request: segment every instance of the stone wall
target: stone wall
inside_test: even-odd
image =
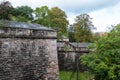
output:
[[[74,52],[70,52],[62,51],[58,51],[58,55],[59,69],[62,70],[73,70],[73,67],[75,60],[76,53]]]
[[[57,51],[56,36],[56,32],[47,30],[37,30],[31,29],[13,28],[1,28],[0,31],[0,80],[59,80],[58,73],[58,68]]]
[[[58,56],[59,68],[60,70],[71,71],[76,71],[77,67],[77,60],[79,60],[78,64],[79,66],[79,71],[84,71],[88,69],[87,67],[82,65],[81,63],[80,56],[89,52],[85,51],[86,52],[78,51],[58,51]]]

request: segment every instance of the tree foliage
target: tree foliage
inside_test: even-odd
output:
[[[10,18],[12,21],[23,22],[31,22],[31,20],[29,20],[22,16],[16,16],[16,17],[11,15]]]
[[[75,29],[73,25],[70,25],[68,29],[68,33],[69,41],[71,42],[75,42],[76,41],[74,37],[75,33]]]
[[[89,71],[95,75],[95,80],[120,80],[120,24],[118,25],[111,30],[107,35],[108,36],[103,37],[97,42],[96,43],[93,48],[93,51],[95,48],[95,51],[90,53],[90,54],[83,55],[81,58],[82,59],[82,63],[88,66],[89,67]]]
[[[74,29],[73,33],[74,32],[73,36],[74,35],[73,39],[74,37],[75,39],[75,41],[80,42],[88,42],[92,41],[92,30],[94,27],[91,20],[90,16],[87,14],[82,14],[78,16],[76,16],[75,21],[75,22],[71,27],[75,28]]]
[[[35,22],[42,25],[49,27],[50,27],[50,23],[49,14],[49,8],[46,6],[42,6],[42,7],[37,8],[34,10],[35,16],[35,18],[34,22]]]
[[[9,1],[2,1],[0,4],[0,19],[9,20],[18,21],[23,22],[27,22],[33,20],[33,14],[32,16],[33,10],[31,7],[27,6],[22,6],[15,8],[13,7]]]
[[[52,9],[51,7],[49,14],[51,23],[50,24],[50,25],[52,28],[57,30],[57,35],[58,39],[62,39],[63,34],[64,35],[67,35],[67,30],[68,22],[66,14],[64,11],[57,7],[53,7]]]
[[[13,8],[13,7],[9,1],[2,1],[0,4],[0,19],[6,20],[10,20],[10,16],[12,12]]]
[[[27,6],[19,6],[21,7],[14,8],[14,10],[12,12],[12,19],[18,21],[26,22],[32,20],[33,20],[33,14],[32,16],[33,10],[31,7]]]
[[[54,7],[50,9],[46,6],[41,6],[43,7],[36,8],[34,12],[35,14],[35,18],[34,22],[40,24],[45,25],[43,26],[51,27],[53,29],[57,30],[57,35],[58,39],[61,39],[64,34],[66,37],[67,32],[67,28],[68,24],[66,13],[64,11],[57,7]]]

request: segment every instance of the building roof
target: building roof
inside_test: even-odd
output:
[[[87,48],[90,44],[91,43],[80,43],[74,42],[70,42],[71,45],[75,47]]]
[[[76,48],[78,47],[81,48],[86,48],[92,43],[82,43],[72,42],[68,42],[69,44],[70,45]],[[57,47],[65,47],[66,46],[66,42],[57,42]]]
[[[46,27],[42,25],[30,23],[20,22],[10,21],[4,20],[0,20],[0,26],[3,27],[17,28],[29,29],[40,30],[53,31],[54,31],[54,30]]]

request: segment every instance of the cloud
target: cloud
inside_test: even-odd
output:
[[[97,26],[97,31],[108,31],[108,28],[112,26],[110,25],[116,25],[120,23],[120,1],[116,6],[102,9],[103,10],[99,10],[91,12],[88,14],[94,19],[92,21],[95,26],[96,28]]]
[[[120,3],[120,0],[58,0],[58,4],[61,8],[67,12],[72,13],[87,13],[92,11],[101,9],[107,7],[112,6],[118,3],[119,1]]]
[[[87,13],[89,14],[91,18],[94,18],[92,19],[93,25],[98,29],[94,32],[100,31],[98,32],[108,31],[111,26],[111,25],[115,25],[120,24],[120,1],[119,3],[113,6],[109,6],[109,7],[97,10]],[[79,13],[77,14],[70,14],[68,18],[68,19],[71,24],[74,23],[74,20],[77,15],[81,15]]]
[[[59,7],[68,13],[82,13],[87,12],[85,13],[92,11],[104,8],[110,6],[112,6],[118,3],[120,0],[7,0],[9,1],[15,6],[27,5],[30,6],[35,9],[36,7],[40,7],[44,5],[48,5],[46,6],[51,7],[57,6]]]

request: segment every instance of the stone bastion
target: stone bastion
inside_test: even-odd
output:
[[[37,24],[26,23],[20,22],[6,21],[2,21],[1,19],[0,24],[0,80],[59,80],[58,73],[58,64],[57,53],[56,32],[53,30]]]

